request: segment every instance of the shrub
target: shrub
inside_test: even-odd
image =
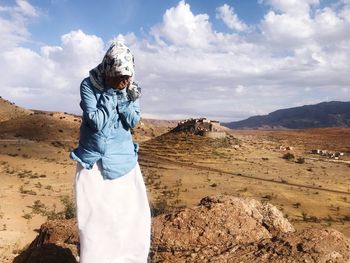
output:
[[[288,152],[284,154],[282,158],[286,160],[290,160],[295,158],[294,154],[293,154],[289,152]]]
[[[37,194],[35,191],[31,190],[25,190],[22,185],[19,190],[21,194],[38,195]]]
[[[298,159],[297,157],[296,163],[300,164],[304,164],[305,162],[305,158],[303,157],[299,157]]]
[[[46,209],[47,209],[45,205],[39,200],[35,200],[33,205],[31,206],[32,210],[33,213],[36,214],[45,214]]]
[[[171,209],[166,199],[159,199],[161,200],[157,200],[155,203],[151,203],[151,213],[152,217],[158,216],[158,215],[170,212],[171,210]]]
[[[65,219],[69,219],[77,217],[76,216],[76,208],[74,203],[72,199],[68,196],[63,196],[61,199],[61,201],[64,206],[64,211],[63,209]]]
[[[296,203],[295,204],[294,202],[293,207],[298,208],[301,206],[301,203],[299,202]]]
[[[61,201],[65,208],[61,211],[56,211],[56,205],[53,205],[53,209],[50,209],[44,204],[39,200],[36,200],[32,206],[31,206],[33,214],[41,214],[42,216],[46,216],[49,220],[60,219],[68,219],[75,218],[76,216],[76,209],[72,199],[68,196],[63,196],[62,198],[61,196]]]
[[[22,216],[22,217],[28,220],[32,218],[32,215],[29,213],[27,213]]]

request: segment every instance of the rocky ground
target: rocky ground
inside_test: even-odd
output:
[[[322,227],[335,229],[350,238],[350,129],[270,130],[234,130],[224,139],[212,139],[185,133],[167,133],[175,124],[169,121],[143,120],[133,132],[134,139],[140,143],[139,161],[145,182],[154,220],[154,237],[161,233],[164,238],[163,243],[153,243],[150,255],[155,262],[172,258],[173,253],[182,262],[208,256],[213,258],[227,254],[242,255],[249,260],[262,253],[276,261],[279,250],[296,258],[306,251],[318,251],[321,244],[344,244],[342,235],[332,230],[316,230]],[[69,150],[77,146],[80,117],[64,113],[26,110],[0,98],[0,174],[2,182],[0,186],[0,263],[10,263],[31,243],[44,223],[48,221],[47,228],[58,223],[51,220],[71,217],[74,210],[73,185],[76,163],[69,159]],[[261,240],[242,244],[231,237],[233,246],[223,243],[216,248],[207,245],[205,249],[198,249],[206,237],[221,240],[195,228],[201,227],[199,214],[191,229],[194,247],[183,249],[186,240],[172,240],[171,234],[161,232],[160,224],[172,233],[172,226],[176,225],[175,233],[187,233],[182,227],[182,221],[186,225],[188,213],[200,212],[213,217],[213,223],[205,221],[213,229],[229,228],[232,232],[236,226],[226,224],[217,213],[217,223],[214,219],[215,211],[197,203],[204,197],[219,195],[259,201],[265,206],[266,201],[277,208],[297,231],[266,237],[272,230],[259,221],[254,231],[261,232]],[[309,153],[313,149],[345,152],[344,156],[337,160]],[[77,237],[73,235],[68,239],[71,245],[64,253],[76,255]],[[216,202],[210,201],[212,207],[224,206],[225,201]],[[56,251],[56,245],[47,244],[45,250]],[[325,243],[320,242],[319,237],[324,237]],[[298,245],[302,239],[305,246]],[[285,243],[287,248],[279,249]],[[329,262],[343,262],[339,259]],[[309,241],[304,240],[306,236],[310,237]],[[236,201],[235,210],[239,207]],[[318,227],[313,230],[309,227]]]
[[[224,195],[205,196],[196,207],[182,209],[175,212],[158,215],[152,219],[152,241],[148,262],[255,262],[350,262],[350,240],[338,231],[325,228],[311,228],[296,232],[290,223],[276,207],[268,203],[264,204],[253,199],[236,197]],[[76,222],[72,220],[66,220],[50,221],[42,225],[38,235],[28,248],[15,258],[14,263],[35,263],[39,262],[62,263],[77,263],[79,258],[78,252],[79,240]]]

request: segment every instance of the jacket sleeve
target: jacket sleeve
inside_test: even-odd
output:
[[[141,116],[141,111],[139,103],[139,98],[134,101],[129,100],[126,93],[124,91],[121,96],[118,99],[118,111],[120,115],[121,120],[130,128],[134,128],[140,120]]]
[[[81,99],[80,106],[83,111],[83,118],[86,120],[90,127],[96,131],[100,131],[107,123],[114,110],[116,112],[116,107],[113,102],[113,96],[106,92],[102,92],[98,102],[95,96],[93,89],[85,80],[81,84],[80,91]]]

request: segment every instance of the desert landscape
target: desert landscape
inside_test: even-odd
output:
[[[221,127],[226,137],[212,138],[198,135],[190,131],[174,130],[178,121],[143,120],[133,131],[134,140],[140,143],[139,159],[147,189],[153,217],[196,206],[204,196],[225,195],[240,198],[252,198],[264,204],[270,203],[281,211],[283,215],[296,229],[301,231],[313,226],[320,226],[337,230],[350,238],[350,128],[321,128],[297,130],[232,130]],[[66,113],[30,110],[21,108],[1,97],[0,106],[0,168],[2,181],[0,193],[0,262],[10,262],[25,249],[37,235],[41,225],[48,220],[74,218],[74,195],[73,188],[76,163],[69,159],[69,150],[77,146],[79,133],[80,117]]]

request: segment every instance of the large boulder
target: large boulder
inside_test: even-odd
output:
[[[149,256],[149,262],[330,262],[350,262],[350,240],[336,230],[320,228],[311,228],[297,233],[293,227],[278,209],[270,204],[264,204],[253,199],[221,195],[204,197],[197,206],[172,213],[162,214],[152,219],[152,241]],[[64,263],[75,263],[78,259],[78,250],[79,246],[77,225],[74,220],[49,221],[42,226],[38,236],[24,252],[15,259],[14,263],[53,263],[57,262]]]
[[[153,219],[152,244],[152,256],[159,260],[168,260],[172,262],[177,258],[191,259],[195,262],[202,261],[206,258],[210,258],[221,253],[234,246],[253,243],[263,239],[269,239],[273,237],[275,233],[286,233],[294,231],[294,228],[277,208],[269,204],[263,204],[253,199],[238,198],[231,196],[209,196],[202,199],[197,207],[185,209],[176,213],[160,215]]]
[[[13,263],[77,263],[79,248],[79,236],[76,219],[71,219],[69,220],[54,220],[44,223],[41,227],[37,236],[28,247],[27,249],[14,259]]]

